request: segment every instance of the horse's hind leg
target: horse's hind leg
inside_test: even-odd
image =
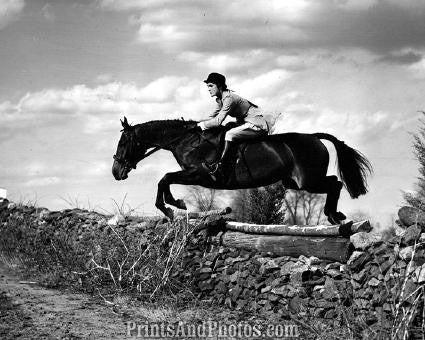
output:
[[[342,182],[340,182],[336,176],[327,176],[321,181],[312,185],[301,188],[312,193],[327,194],[324,209],[324,213],[328,218],[329,222],[333,224],[338,224],[347,217],[342,213],[337,211],[337,208],[341,190],[343,186]]]

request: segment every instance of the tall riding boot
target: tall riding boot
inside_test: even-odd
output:
[[[211,165],[206,165],[207,168],[212,177],[216,178],[217,177],[223,178],[229,174],[229,170],[232,164],[232,163],[236,149],[236,144],[237,143],[225,140],[225,144],[224,149],[221,156],[220,160],[216,163]]]

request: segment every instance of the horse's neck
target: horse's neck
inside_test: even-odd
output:
[[[163,149],[174,151],[173,150],[181,137],[182,139],[186,133],[187,128],[183,126],[177,125],[163,124],[154,128],[150,133],[150,142]],[[144,133],[142,130],[140,133],[140,138],[144,139]]]

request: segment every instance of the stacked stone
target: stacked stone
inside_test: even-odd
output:
[[[226,305],[232,308],[249,312],[276,313],[288,318],[290,312],[300,315],[312,315],[329,319],[334,318],[337,313],[336,309],[349,301],[352,296],[349,274],[342,263],[325,261],[312,257],[308,258],[302,255],[298,258],[284,257],[276,257],[269,253],[257,253],[241,249],[214,246],[204,254],[200,251],[192,250],[187,253],[184,262],[188,273],[192,272],[195,279],[193,289],[201,299],[212,300],[217,303]]]
[[[411,207],[402,207],[399,212],[399,218],[396,230],[397,236],[385,241],[363,235],[352,235],[352,242],[356,249],[348,262],[348,269],[351,274],[351,282],[354,293],[354,307],[362,313],[369,323],[377,323],[384,328],[390,328],[390,324],[400,307],[406,308],[413,307],[415,298],[424,291],[421,290],[425,282],[425,219],[418,218],[424,213]],[[423,309],[423,302],[417,305],[418,309]]]
[[[422,243],[425,239],[424,229],[425,223],[406,219],[406,209],[412,212],[412,208],[402,208],[400,212],[400,225],[398,235],[384,242],[381,236],[373,233],[357,233],[350,238],[355,250],[346,264],[321,260],[313,257],[307,258],[276,257],[268,253],[256,253],[245,250],[220,246],[219,240],[212,240],[213,246],[208,251],[191,249],[183,264],[194,274],[194,290],[200,298],[209,299],[236,309],[286,315],[293,313],[300,315],[308,314],[327,319],[332,319],[339,315],[341,308],[348,307],[362,315],[367,323],[381,325],[392,318],[398,302],[405,297],[411,296],[403,304],[413,303],[413,293],[425,283],[425,251]]]
[[[95,212],[79,209],[67,209],[60,211],[50,211],[45,208],[36,208],[31,206],[17,205],[6,201],[0,204],[0,217],[1,227],[4,229],[13,224],[15,226],[22,222],[31,229],[37,230],[37,234],[42,234],[46,236],[64,235],[71,240],[76,243],[85,236],[90,236],[94,239],[102,238],[103,234],[111,234],[113,231],[107,226],[112,224],[117,231],[123,231],[124,238],[138,237],[142,234],[151,234],[152,230],[158,227],[162,227],[162,219],[159,218],[148,221],[144,218],[133,217],[125,218],[119,215],[115,216],[108,216]]]

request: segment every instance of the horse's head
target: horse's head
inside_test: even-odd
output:
[[[144,146],[137,138],[136,134],[135,127],[130,125],[125,116],[124,119],[121,123],[123,128],[121,137],[119,141],[116,153],[113,157],[114,161],[112,169],[112,173],[116,180],[123,180],[127,178],[129,173],[132,169],[136,169],[137,163],[142,159],[145,154],[148,147]]]

